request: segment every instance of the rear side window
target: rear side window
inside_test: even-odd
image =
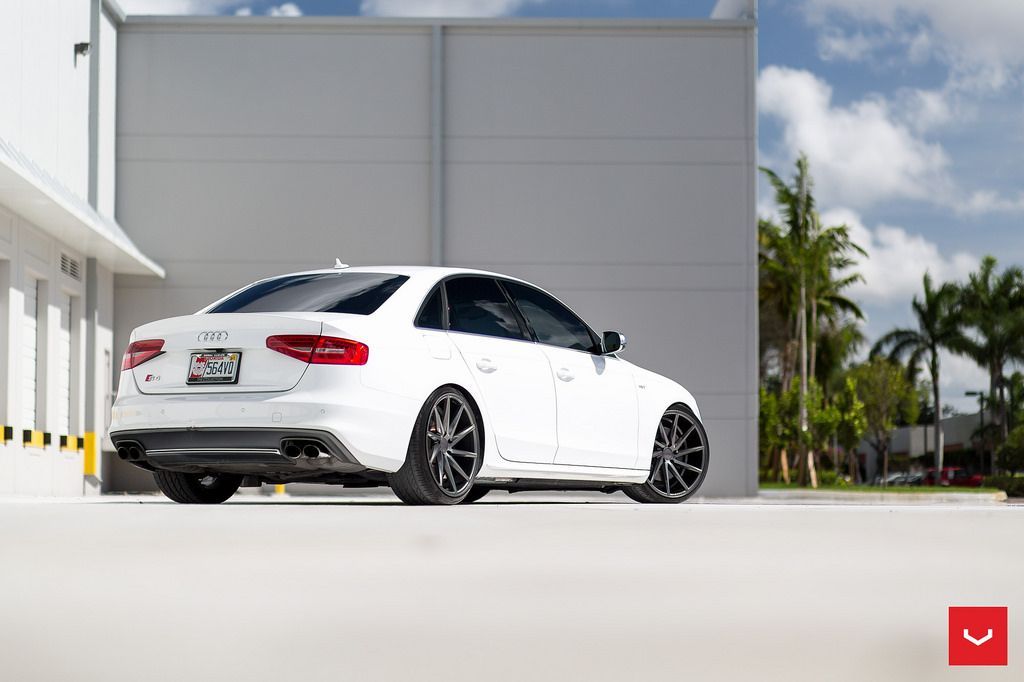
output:
[[[443,328],[443,305],[441,291],[441,287],[438,285],[428,297],[415,321],[415,326],[420,328],[442,330]]]
[[[314,273],[281,277],[257,283],[228,298],[207,312],[212,313],[314,312],[323,312],[371,315],[407,280],[408,276],[379,273]]]
[[[508,281],[503,283],[536,335],[538,342],[564,348],[595,353],[599,352],[600,347],[597,339],[582,320],[557,300],[539,290],[514,282]]]
[[[449,323],[451,331],[514,339],[528,339],[510,304],[494,279],[479,277],[461,277],[445,282],[450,318]]]

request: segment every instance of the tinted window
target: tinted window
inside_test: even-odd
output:
[[[522,339],[527,338],[520,326],[510,304],[494,280],[480,277],[465,277],[447,281],[445,285],[448,299],[450,330],[505,338]]]
[[[538,342],[569,349],[591,352],[599,352],[596,339],[582,320],[555,299],[536,289],[513,282],[504,282],[505,286],[536,335]]]
[[[307,312],[327,312],[369,315],[378,309],[409,277],[401,275],[374,273],[317,273],[281,277],[257,283],[232,296],[208,311],[214,313]]]
[[[439,330],[443,329],[443,314],[441,289],[438,285],[429,296],[420,313],[417,317],[414,323],[416,327]]]

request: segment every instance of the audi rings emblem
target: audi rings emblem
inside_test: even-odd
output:
[[[197,339],[200,343],[220,342],[228,340],[228,331],[206,331],[198,334]]]

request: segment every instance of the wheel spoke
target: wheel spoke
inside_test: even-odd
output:
[[[445,474],[449,483],[451,487],[451,492],[456,493],[458,490],[449,462],[450,457],[445,456],[442,460]]]
[[[450,442],[453,446],[458,443],[469,434],[473,432],[476,428],[475,424],[471,424],[452,437]]]
[[[447,396],[445,401],[444,420],[444,432],[446,435],[451,434],[452,430],[451,417],[451,397]]]
[[[703,451],[704,447],[702,444],[698,446],[693,447],[683,450],[682,450],[675,454],[678,456],[683,456],[691,454],[698,452]]]
[[[670,470],[673,475],[679,482],[683,486],[684,491],[688,491],[690,487],[684,480],[683,478],[675,468],[672,463],[667,460],[666,461]]]
[[[446,453],[446,466],[448,466],[459,474],[467,483],[471,478],[451,455]]]
[[[686,462],[678,460],[673,460],[673,465],[683,468],[694,473],[701,473],[702,469]]]
[[[460,403],[454,417],[452,418],[449,432],[453,431],[457,429],[463,414],[465,410],[465,405]]]
[[[477,458],[477,453],[465,450],[461,450],[452,448],[449,452],[450,454],[464,457],[473,458]]]
[[[432,408],[432,413],[434,421],[435,430],[439,435],[444,435],[443,427],[443,419],[440,412],[438,408],[439,403]]]
[[[691,425],[690,429],[677,441],[673,442],[671,449],[675,450],[684,445],[686,441],[696,428],[696,425]]]
[[[437,476],[438,485],[443,488],[443,484],[445,475],[444,468],[444,458],[441,454],[439,449],[437,458],[435,457],[434,465],[436,466]]]
[[[670,439],[666,431],[664,423],[659,423],[659,432],[661,436],[662,440],[662,446],[667,448]]]

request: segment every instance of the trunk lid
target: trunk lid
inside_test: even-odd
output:
[[[164,341],[162,354],[131,369],[140,392],[147,394],[194,393],[277,392],[290,390],[297,384],[308,367],[307,363],[267,348],[266,341],[269,336],[289,334],[319,336],[322,330],[322,322],[301,313],[285,314],[226,313],[222,314],[197,314],[166,319],[144,325],[135,330],[134,340],[160,339]],[[237,381],[233,383],[187,383],[194,353],[218,353],[237,354]]]

